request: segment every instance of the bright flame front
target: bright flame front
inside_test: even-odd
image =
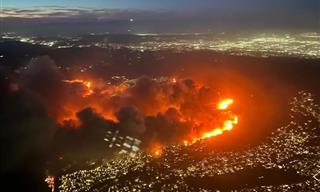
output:
[[[221,110],[225,110],[229,108],[229,106],[233,104],[234,103],[233,99],[226,99],[222,100],[222,101],[218,103],[217,108],[217,109]]]
[[[238,117],[236,116],[235,115],[231,121],[230,119],[225,121],[224,120],[224,124],[223,127],[214,129],[214,130],[204,133],[201,138],[203,139],[208,138],[222,134],[225,131],[231,131],[233,129],[234,125],[238,124]]]
[[[228,110],[230,106],[234,103],[233,99],[224,99],[217,104],[217,109],[222,111],[227,114],[227,119],[224,120],[222,126],[215,128],[210,131],[207,131],[203,133],[198,137],[194,138],[192,143],[193,143],[199,140],[204,139],[210,138],[215,136],[223,134],[223,132],[232,130],[234,126],[238,124],[238,116],[233,114],[232,113],[230,110]]]
[[[72,80],[64,80],[63,82],[71,84],[77,84],[77,83],[82,85],[83,89],[83,92],[81,94],[82,97],[84,98],[89,96],[93,94],[94,92],[92,88],[92,83],[91,81],[87,81],[79,79],[76,79]]]

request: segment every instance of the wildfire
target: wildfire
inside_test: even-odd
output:
[[[185,140],[183,142],[184,145],[187,146],[196,142],[203,139],[207,139],[215,136],[223,134],[226,131],[230,131],[232,130],[234,126],[238,124],[238,116],[233,114],[232,112],[227,109],[233,104],[233,100],[231,99],[224,99],[217,104],[217,109],[222,110],[224,111],[222,113],[227,115],[227,119],[223,120],[222,126],[220,127],[215,128],[209,131],[207,131],[193,138],[191,141]],[[151,155],[156,158],[160,157],[162,154],[162,146],[159,145],[155,145],[152,149],[151,151]],[[210,118],[208,121],[211,122]],[[210,124],[211,123],[207,124],[210,125]]]
[[[75,79],[73,80],[63,80],[63,82],[71,84],[81,84],[83,88],[83,91],[81,95],[83,98],[87,97],[93,94],[94,92],[92,88],[92,83],[91,81],[87,81],[79,79]]]
[[[229,131],[233,129],[234,125],[238,124],[238,117],[234,115],[235,116],[230,117],[230,119],[225,120],[222,127],[217,128],[211,131],[207,132],[204,133],[201,138],[204,139],[204,138],[208,138],[222,134],[225,131]],[[222,110],[226,110],[230,107],[229,106],[233,104],[233,99],[225,99],[218,103],[217,108],[217,109]]]
[[[232,120],[228,120],[224,121],[224,124],[222,128],[217,128],[209,132],[204,133],[201,138],[202,139],[208,138],[222,134],[224,131],[228,131],[232,130],[234,125],[238,124],[238,118],[236,115]]]
[[[154,154],[157,156],[161,155],[160,154],[160,150],[156,150]]]
[[[221,110],[225,110],[229,108],[230,105],[234,103],[233,99],[226,99],[222,100],[222,101],[218,103],[217,108],[217,109]]]
[[[191,143],[194,143],[199,140],[204,139],[210,138],[215,136],[223,134],[223,132],[232,130],[234,126],[238,124],[238,116],[232,114],[231,111],[226,111],[233,103],[234,101],[231,99],[224,99],[217,104],[217,109],[219,110],[223,110],[228,116],[228,118],[227,119],[223,121],[223,123],[221,127],[215,128],[210,131],[207,131],[203,133],[199,136],[193,139]],[[187,141],[183,141],[184,145],[188,145],[190,143]]]
[[[150,153],[152,156],[157,158],[161,156],[163,151],[163,146],[159,145],[161,144],[157,144],[155,145],[154,145],[150,152]]]
[[[172,121],[174,128],[187,125],[188,129],[183,130],[181,135],[185,140],[181,142],[185,145],[189,145],[203,139],[210,138],[222,134],[226,131],[231,131],[238,122],[238,116],[230,109],[234,102],[233,98],[226,98],[212,104],[211,96],[212,92],[201,92],[204,86],[196,82],[181,80],[175,77],[165,79],[161,78],[157,79],[151,79],[143,78],[114,83],[110,82],[105,82],[98,79],[93,80],[83,79],[77,79],[63,80],[64,83],[71,85],[69,97],[67,97],[61,113],[56,119],[62,124],[66,122],[79,128],[80,122],[77,116],[78,112],[88,107],[92,108],[98,114],[104,118],[119,123],[116,114],[123,106],[132,105],[137,107],[144,116],[154,116],[161,114],[170,124]],[[163,141],[155,136],[155,142],[159,144],[149,148],[149,152],[155,157],[161,157],[164,145]],[[146,86],[148,97],[150,94],[150,100],[139,93]],[[197,99],[202,93],[206,96],[205,99]],[[149,89],[152,85],[154,89]]]

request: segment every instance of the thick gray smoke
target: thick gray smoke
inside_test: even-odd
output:
[[[136,107],[129,106],[127,107],[121,108],[119,112],[116,113],[117,118],[119,121],[119,122],[118,126],[120,130],[130,135],[135,136],[139,136],[145,132],[146,130],[144,116]]]
[[[57,128],[53,119],[48,116],[47,107],[42,98],[50,95],[50,88],[56,86],[54,80],[50,81],[51,87],[47,87],[41,85],[42,81],[38,75],[42,76],[46,81],[47,74],[49,79],[56,79],[56,74],[51,75],[52,69],[33,62],[30,70],[24,74],[22,87],[21,85],[19,89],[16,85],[14,90],[10,89],[3,93],[0,100],[1,143],[2,141],[1,154],[1,178],[2,182],[9,186],[11,191],[19,191],[19,187],[23,187],[23,191],[46,191],[47,187],[41,182],[45,176],[45,163],[50,154],[51,146],[55,132]],[[9,87],[13,82],[8,82],[7,86]],[[45,70],[38,70],[39,67]]]
[[[59,110],[63,110],[61,108],[63,97],[65,96],[65,92],[62,80],[63,80],[64,76],[59,70],[54,61],[48,56],[37,57],[32,59],[27,67],[27,69],[23,72],[20,84],[23,88],[28,90],[40,97],[41,101],[45,104],[48,109],[50,115],[54,117],[58,114]]]

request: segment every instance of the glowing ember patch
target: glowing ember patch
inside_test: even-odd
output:
[[[217,108],[220,110],[224,110],[228,109],[231,104],[233,104],[234,101],[231,99],[224,99],[226,100],[222,100],[219,104],[218,102]]]
[[[158,151],[155,151],[155,155],[158,156],[160,155],[160,150],[156,150]]]
[[[152,156],[157,158],[161,156],[163,152],[163,147],[161,145],[157,144],[155,144],[151,150],[150,153]]]
[[[85,82],[85,84],[87,88],[91,88],[91,82]]]

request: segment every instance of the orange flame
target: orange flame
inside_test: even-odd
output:
[[[234,125],[238,124],[238,118],[236,115],[231,121],[230,119],[225,121],[224,120],[224,124],[222,128],[217,128],[209,132],[204,133],[201,138],[202,139],[208,138],[222,134],[225,131],[230,131],[232,130]]]
[[[221,110],[225,110],[229,108],[230,105],[234,103],[233,99],[226,99],[222,100],[222,101],[218,103],[217,108],[217,109]]]
[[[204,133],[201,138],[202,139],[208,138],[222,134],[225,131],[229,131],[233,129],[234,125],[238,124],[238,117],[236,116],[232,116],[234,117],[229,117],[233,119],[231,119],[225,120],[223,126],[215,129],[211,131]],[[225,110],[229,108],[229,106],[233,104],[233,99],[225,99],[221,101],[220,101],[217,106],[217,109],[221,110]]]
[[[72,80],[63,80],[63,82],[71,84],[77,83],[81,84],[84,89],[82,94],[80,95],[84,98],[89,96],[93,94],[94,92],[92,88],[92,83],[91,81],[87,81],[79,79],[76,79]]]
[[[194,143],[200,140],[210,138],[219,135],[223,134],[223,132],[232,130],[234,126],[238,124],[238,116],[232,114],[231,111],[228,111],[228,119],[227,119],[223,121],[223,125],[221,127],[215,128],[210,131],[209,131],[202,133],[200,137],[193,138],[192,142],[190,144]],[[217,104],[217,109],[222,110],[226,110],[228,109],[230,105],[232,105],[234,101],[231,99],[224,99]],[[187,141],[183,141],[184,145],[189,145],[189,142]],[[229,115],[230,113],[231,115]]]

